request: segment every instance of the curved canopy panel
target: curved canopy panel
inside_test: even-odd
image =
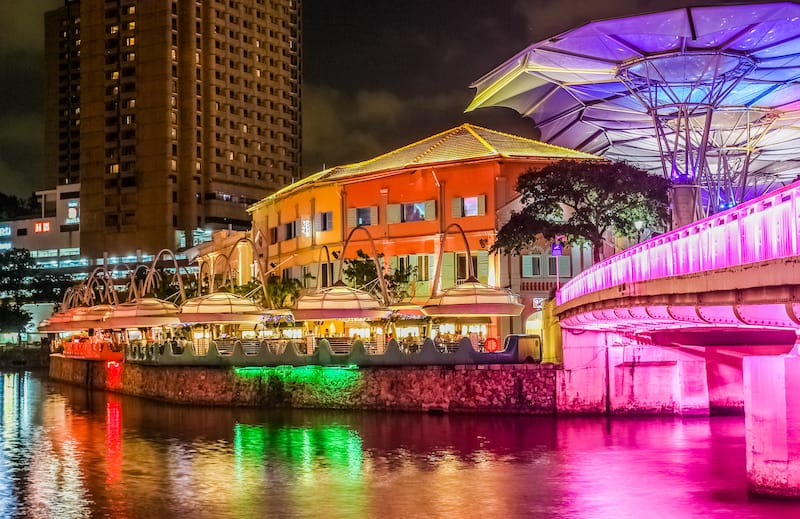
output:
[[[519,316],[524,308],[519,296],[507,289],[492,287],[479,282],[476,278],[471,278],[465,282],[452,288],[445,290],[439,295],[434,297],[421,308],[425,315],[436,317],[447,316]]]
[[[104,324],[109,328],[140,328],[179,324],[178,307],[172,303],[154,298],[144,298],[133,301],[119,304],[114,307]]]
[[[298,298],[293,314],[296,320],[354,319],[377,320],[386,318],[389,314],[390,310],[382,306],[380,301],[367,292],[347,286],[340,281],[332,286]]]
[[[253,323],[262,321],[265,311],[259,305],[244,297],[228,293],[220,292],[188,299],[180,306],[179,317],[182,323],[220,323],[224,322]]]
[[[795,178],[800,172],[800,108],[800,4],[782,3],[694,7],[632,17],[594,22],[532,45],[471,85],[478,90],[467,111],[486,106],[507,106],[536,121],[544,141],[605,156],[610,159],[633,161],[650,170],[657,170],[677,182],[698,184],[705,192],[705,213],[714,213]]]
[[[111,312],[113,306],[108,304],[102,304],[89,307],[74,307],[54,314],[49,318],[41,322],[38,329],[42,332],[60,332],[83,331],[93,328],[99,328],[104,326],[104,320]]]

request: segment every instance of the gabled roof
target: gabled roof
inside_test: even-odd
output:
[[[553,145],[468,124],[462,125],[363,162],[332,168],[327,179],[339,179],[385,171],[389,171],[428,166],[436,164],[491,158],[520,158],[529,157],[568,159],[568,158],[597,159],[597,156]]]
[[[598,156],[513,135],[465,123],[459,126],[365,161],[331,168],[315,173],[275,192],[247,210],[251,211],[262,204],[276,199],[316,182],[351,179],[381,172],[387,172],[464,161],[509,158],[576,159],[599,159]]]

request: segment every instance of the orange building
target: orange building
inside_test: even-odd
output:
[[[556,265],[562,279],[589,264],[590,252],[571,250],[571,256],[551,257],[545,246],[521,257],[488,254],[497,232],[520,203],[515,188],[519,175],[562,159],[595,159],[596,156],[466,124],[363,162],[328,169],[311,175],[265,198],[248,209],[252,216],[251,235],[266,270],[303,281],[304,289],[312,291],[335,283],[341,258],[355,258],[359,249],[373,257],[372,247],[366,233],[355,233],[345,252],[341,248],[354,227],[363,225],[369,232],[388,272],[400,267],[416,267],[408,290],[412,301],[421,305],[429,298],[440,252],[442,259],[439,291],[467,280],[470,260],[479,280],[492,286],[507,287],[522,296],[526,308],[520,318],[443,320],[432,325],[450,332],[478,331],[493,336],[526,332],[526,320],[540,310],[542,302],[556,285]],[[440,251],[441,238],[452,224],[460,225],[469,244],[470,258],[460,232],[449,232]],[[398,325],[398,334],[428,332]],[[332,255],[329,260],[325,247]]]

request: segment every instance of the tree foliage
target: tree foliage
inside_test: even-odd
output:
[[[267,306],[271,308],[287,308],[293,305],[299,296],[302,285],[300,281],[294,278],[285,278],[272,274],[266,278]]]
[[[0,326],[7,331],[19,331],[30,321],[30,315],[22,309],[22,305],[27,303],[48,302],[59,302],[63,297],[64,291],[73,284],[72,280],[66,275],[58,273],[51,273],[37,268],[27,249],[11,249],[0,254],[0,298],[2,302],[0,306]]]
[[[31,319],[31,315],[26,311],[11,304],[7,301],[2,301],[0,304],[0,332],[19,332],[24,329],[24,328]]]
[[[66,274],[48,272],[37,268],[27,249],[11,249],[0,254],[0,294],[5,298],[11,300],[14,306],[19,307],[25,303],[46,302],[55,302],[60,301],[66,289],[74,283]]]
[[[635,221],[641,221],[647,228],[656,229],[665,227],[668,216],[668,196],[669,180],[653,175],[624,162],[587,161],[564,160],[549,165],[538,171],[529,171],[518,178],[517,190],[522,196],[523,210],[512,213],[510,221],[500,229],[491,251],[518,254],[532,246],[540,234],[549,239],[564,234],[570,243],[588,242],[593,246],[595,262],[599,260],[604,235],[611,230],[624,236],[636,237]]]
[[[373,258],[360,249],[357,249],[357,258],[344,260],[343,276],[349,284],[355,287],[365,289],[382,300],[376,267]],[[390,303],[396,303],[409,296],[410,285],[416,274],[416,267],[399,267],[392,272],[383,272]],[[382,263],[384,255],[378,254],[378,262]]]
[[[0,193],[0,220],[5,220],[34,215],[39,214],[40,203],[37,196],[33,194],[27,199],[21,199],[15,196]]]

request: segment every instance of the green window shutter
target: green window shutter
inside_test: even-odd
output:
[[[526,256],[522,256],[522,277],[527,277],[525,278],[533,277],[533,257],[528,255],[524,255]]]
[[[401,220],[401,204],[387,204],[387,223],[399,223]]]
[[[378,207],[376,206],[371,206],[370,209],[370,225],[376,225],[379,223],[378,218]]]
[[[456,277],[455,264],[455,253],[449,252],[445,252],[442,257],[441,280],[440,288],[443,290],[454,286]]]
[[[480,282],[484,283],[488,283],[488,276],[489,258],[488,251],[481,250],[477,252],[477,270],[476,274]]]
[[[357,221],[356,222],[357,216],[357,209],[355,208],[348,208],[347,211],[347,227],[351,228],[356,227]]]
[[[478,215],[482,215],[481,216],[486,214],[486,199],[485,195],[479,195],[478,198]]]
[[[393,256],[389,258],[389,263],[390,273],[393,273],[392,274],[397,270],[398,266],[398,258],[397,256]]]
[[[458,218],[463,216],[463,202],[461,197],[453,197],[452,199],[451,216],[454,218]]]
[[[435,200],[425,201],[425,221],[436,220],[436,205]]]
[[[572,277],[571,268],[571,256],[560,256],[558,262],[559,260],[559,275],[563,277]]]

